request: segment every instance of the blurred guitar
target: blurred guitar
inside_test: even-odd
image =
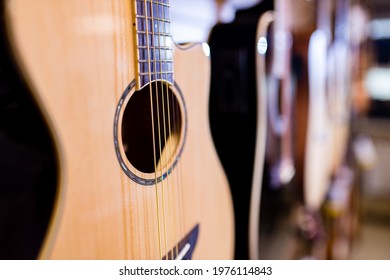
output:
[[[235,20],[230,24],[217,24],[211,32],[210,41],[212,64],[212,77],[210,99],[210,118],[213,137],[219,155],[228,177],[233,197],[236,221],[236,259],[281,258],[292,258],[290,247],[279,250],[282,243],[279,237],[289,226],[290,211],[295,199],[294,188],[290,187],[294,174],[292,139],[292,121],[293,89],[290,65],[291,38],[284,15],[288,10],[281,0],[274,5],[278,12],[273,13],[274,1],[263,1],[251,9],[237,11]],[[287,42],[276,35],[279,31],[285,32]],[[281,52],[277,52],[278,47],[286,42]]]
[[[349,143],[350,117],[352,112],[351,101],[351,81],[350,76],[352,71],[350,58],[351,52],[349,38],[349,13],[350,5],[349,0],[335,1],[317,0],[317,28],[310,37],[308,48],[309,93],[308,122],[305,157],[304,200],[306,209],[310,215],[317,216],[317,226],[313,227],[312,234],[312,240],[318,239],[313,244],[326,242],[328,247],[321,254],[314,257],[329,258],[346,258],[350,249],[348,241],[343,245],[338,240],[344,237],[342,231],[349,227],[347,215],[352,216],[356,214],[355,208],[352,204],[353,180],[353,171],[348,160]],[[343,217],[344,226],[337,225],[339,216]],[[323,217],[319,218],[321,212]]]
[[[257,129],[254,169],[252,183],[250,218],[250,254],[252,259],[265,258],[293,258],[293,249],[287,248],[281,252],[273,244],[281,243],[280,234],[290,226],[290,216],[292,212],[293,204],[297,203],[298,196],[294,194],[294,187],[292,182],[295,175],[294,152],[292,139],[294,122],[293,113],[294,96],[295,92],[292,59],[291,7],[290,1],[274,1],[275,10],[266,12],[260,17],[257,28],[257,44],[256,65],[258,97]],[[269,178],[268,184],[264,184],[262,169],[264,165],[263,161],[267,167],[268,174],[264,174]],[[273,216],[280,211],[285,213]],[[286,237],[289,243],[291,238]]]
[[[332,136],[332,150],[330,166],[332,180],[324,209],[330,226],[328,230],[328,258],[335,259],[346,259],[350,258],[354,242],[357,236],[360,218],[359,204],[360,190],[358,184],[356,164],[359,155],[352,149],[358,142],[352,130],[357,112],[353,98],[357,93],[354,81],[356,73],[356,67],[361,56],[356,51],[356,39],[352,35],[352,31],[358,23],[364,25],[364,21],[353,19],[352,10],[359,4],[348,0],[342,0],[335,3],[334,39],[330,50],[329,63],[329,111]],[[366,156],[368,163],[371,157]],[[365,41],[361,38],[361,42]]]
[[[317,3],[317,28],[310,37],[308,48],[308,72],[309,78],[308,82],[309,92],[309,98],[307,122],[307,128],[304,175],[304,199],[306,207],[309,211],[319,211],[324,201],[330,185],[331,174],[330,165],[332,153],[332,137],[330,121],[329,98],[329,81],[328,77],[329,67],[329,51],[331,43],[331,1],[323,1],[319,0]]]
[[[211,31],[209,41],[211,52],[211,79],[209,112],[212,135],[219,156],[228,178],[232,193],[235,219],[235,259],[249,259],[249,223],[251,192],[256,136],[257,93],[256,76],[256,37],[257,23],[260,15],[273,8],[273,1],[263,1],[251,9],[237,11],[235,19],[232,23],[215,25]]]
[[[170,6],[167,0],[151,1],[147,0],[119,1],[98,0],[85,1],[71,0],[49,1],[10,0],[5,3],[6,24],[15,56],[39,106],[43,112],[54,140],[58,160],[59,180],[54,212],[39,258],[59,259],[224,259],[233,257],[233,225],[231,199],[228,186],[212,145],[207,115],[209,64],[201,45],[173,46],[171,33]]]

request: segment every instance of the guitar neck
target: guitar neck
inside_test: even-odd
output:
[[[335,40],[341,40],[347,42],[349,39],[349,16],[350,0],[341,0],[336,2],[335,29]]]
[[[328,40],[330,41],[332,30],[331,32],[332,26],[331,20],[332,18],[332,1],[326,0],[320,0],[317,4],[317,28],[321,29],[328,33]]]
[[[286,76],[290,66],[289,64],[290,56],[290,49],[292,41],[290,30],[291,30],[290,13],[290,1],[280,0],[276,0],[275,3],[276,16],[274,24],[275,44],[278,45],[274,49],[272,68],[273,74],[279,78],[282,78]]]
[[[136,0],[133,2],[134,12],[134,20],[133,25],[134,29],[135,49],[136,88],[139,90],[147,84],[157,80],[164,80],[173,83],[173,42],[171,28],[171,21],[169,0]]]

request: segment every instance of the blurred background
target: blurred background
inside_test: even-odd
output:
[[[354,237],[353,245],[347,258],[354,259],[390,259],[390,174],[389,170],[390,162],[390,2],[386,0],[363,0],[359,1],[348,1],[354,8],[350,15],[353,20],[351,24],[350,37],[352,44],[359,45],[360,50],[359,59],[359,65],[356,91],[360,93],[353,96],[356,117],[351,125],[353,132],[353,138],[351,143],[356,163],[353,168],[356,186],[359,190],[358,209],[360,223]],[[240,24],[236,18],[236,14],[258,5],[262,1],[250,0],[228,0],[224,1],[206,0],[193,1],[189,0],[172,0],[173,33],[176,42],[210,41],[210,33],[215,24]],[[306,23],[300,25],[309,29],[316,14],[315,6],[318,1],[300,0],[293,3],[306,9],[306,13],[302,14],[297,6],[289,12],[299,14],[298,20]],[[271,254],[263,257],[279,258],[280,254]],[[283,250],[283,245],[279,245],[269,250]],[[280,237],[279,243],[283,244],[284,237]],[[213,61],[213,44],[211,43],[211,52]],[[233,31],[230,35],[234,41],[235,35]],[[215,140],[215,133],[222,133],[213,131]],[[298,33],[300,27],[296,27]]]

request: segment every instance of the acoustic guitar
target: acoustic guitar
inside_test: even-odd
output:
[[[207,113],[208,108],[209,62],[200,44],[176,47],[172,41],[169,0],[129,0],[125,1],[91,0],[86,1],[70,0],[9,0],[4,3],[7,29],[15,57],[50,130],[58,160],[59,175],[54,210],[39,258],[60,259],[227,259],[233,257],[234,224],[231,198],[227,182],[212,145]]]

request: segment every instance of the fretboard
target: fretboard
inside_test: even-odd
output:
[[[158,80],[164,80],[173,83],[173,43],[171,29],[170,11],[169,0],[135,0],[135,22],[136,42],[137,78],[139,89],[150,82]]]

